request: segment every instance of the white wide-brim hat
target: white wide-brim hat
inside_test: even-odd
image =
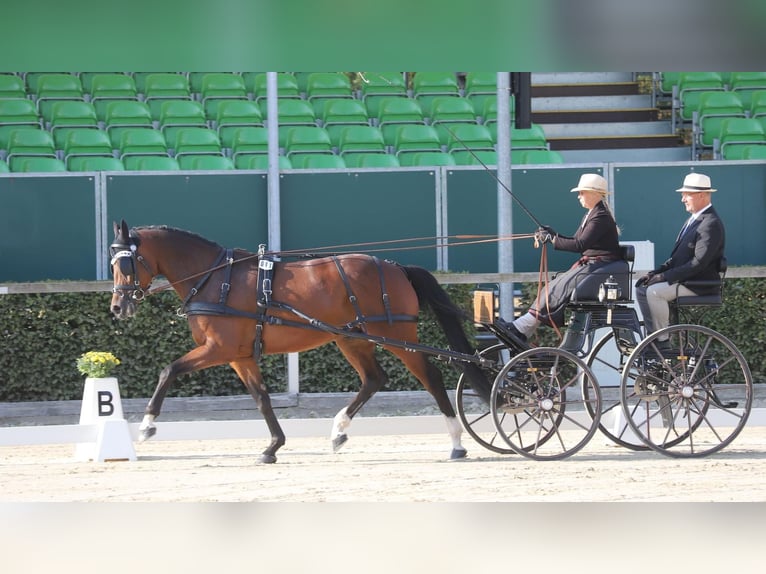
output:
[[[715,192],[716,190],[711,187],[711,182],[709,176],[697,173],[691,173],[685,176],[683,183],[683,187],[676,190],[678,192]]]
[[[588,173],[581,175],[578,186],[571,189],[571,192],[587,191],[591,191],[603,194],[609,194],[607,180],[600,175],[596,174]]]

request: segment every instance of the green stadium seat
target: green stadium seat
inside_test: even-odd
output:
[[[294,168],[299,169],[346,169],[346,164],[341,156],[329,154],[296,154],[290,158]]]
[[[115,100],[126,100],[137,101],[138,98],[135,83],[131,76],[124,74],[98,74],[93,77],[91,87],[89,91],[90,95],[90,101],[94,106],[97,116],[100,121],[105,121],[106,106]]]
[[[40,130],[43,126],[42,119],[40,118],[35,105],[31,100],[21,99],[12,99],[4,100],[0,99],[0,149],[7,149],[10,133],[19,129],[33,129]]]
[[[19,76],[11,74],[0,74],[0,99],[25,99],[27,96],[26,87],[23,79]]]
[[[477,120],[472,103],[468,99],[460,97],[437,97],[433,100],[431,108],[430,125],[434,126],[439,134],[440,142],[446,146],[452,137],[451,132],[454,127],[459,124],[471,124],[475,125]]]
[[[354,159],[356,165],[353,167],[374,168],[395,168],[401,165],[397,157],[392,154],[362,153],[348,155],[346,156]],[[347,163],[348,167],[352,166]]]
[[[438,134],[432,126],[412,124],[399,126],[395,134],[394,143],[394,152],[402,165],[407,165],[408,159],[403,156],[421,152],[442,152],[441,145]]]
[[[78,77],[72,74],[57,73],[53,74],[42,74],[37,81],[36,90],[34,94],[37,107],[39,113],[46,121],[50,121],[50,114],[53,103],[60,100],[74,100],[85,101],[84,95],[80,81]]]
[[[377,117],[379,110],[379,104],[381,100],[387,97],[407,97],[407,88],[405,78],[403,72],[364,72],[363,79],[360,89],[361,98],[367,110],[370,117]]]
[[[145,80],[144,95],[144,100],[149,107],[154,120],[159,120],[162,112],[163,104],[168,101],[181,100],[191,101],[193,99],[189,86],[188,79],[185,75],[170,73],[156,73],[147,75]]]
[[[497,122],[497,97],[493,98],[489,98],[485,100],[479,118],[484,125],[491,126],[496,126]],[[511,119],[511,125],[515,124],[515,98],[511,95],[509,99],[509,111]]]
[[[9,173],[10,169],[7,164],[4,160],[0,159],[0,173]]]
[[[254,99],[255,87],[255,77],[260,74],[264,74],[266,72],[242,72],[241,74],[243,78],[248,95],[250,99]]]
[[[240,161],[235,163],[237,169],[264,170],[268,170],[268,165],[269,159],[268,154],[256,154],[254,155],[248,155],[240,157]],[[288,169],[292,169],[292,164],[286,156],[279,155],[278,158],[278,168],[281,170]]]
[[[142,128],[126,128],[122,131],[118,149],[119,156],[123,161],[128,169],[133,169],[133,161],[129,162],[128,158],[132,156],[141,156],[150,155],[169,156],[169,152],[166,140],[161,131]]]
[[[202,79],[200,98],[207,117],[210,121],[217,118],[217,108],[222,101],[233,100],[237,100],[248,101],[247,92],[244,81],[241,75],[230,73],[207,73]]]
[[[322,121],[322,125],[327,131],[334,147],[339,147],[340,134],[344,128],[351,125],[368,126],[370,123],[366,108],[360,100],[352,99],[335,99],[327,102],[323,110]]]
[[[481,151],[494,151],[494,146],[490,130],[486,126],[477,124],[456,124],[451,127],[452,131],[451,138],[447,144],[447,150],[453,157],[458,165],[472,165],[471,160],[472,152]]]
[[[497,166],[497,155],[496,151],[482,150],[476,150],[471,154],[454,156],[458,165],[472,165]]]
[[[123,163],[120,159],[114,157],[98,156],[75,156],[70,159],[67,166],[69,171],[125,171],[125,167]]]
[[[207,128],[208,126],[204,110],[201,103],[195,101],[178,99],[180,100],[167,100],[163,102],[160,110],[159,127],[165,137],[167,142],[175,142],[177,134],[180,130],[187,128]]]
[[[413,96],[420,104],[423,111],[426,116],[430,116],[430,109],[433,98],[441,96],[448,96],[455,97],[460,96],[460,91],[455,72],[415,72],[412,82],[412,88]]]
[[[385,141],[387,145],[393,145],[395,134],[399,127],[406,124],[425,125],[426,123],[422,108],[416,100],[409,98],[386,98],[380,102],[377,123],[382,132]]]
[[[232,142],[232,158],[237,169],[256,169],[254,168],[245,168],[241,166],[251,161],[247,157],[254,154],[259,155],[268,155],[269,148],[268,141],[268,130],[264,127],[243,127],[235,130]]]
[[[749,116],[755,118],[766,116],[766,90],[756,90],[751,95],[751,102],[749,110]]]
[[[125,169],[133,171],[176,171],[181,170],[177,159],[168,156],[152,155],[146,155],[142,156],[131,156],[124,159]]]
[[[61,72],[27,72],[23,74],[24,80],[27,87],[28,94],[37,94],[37,84],[39,80],[43,75],[56,74]],[[75,74],[69,74],[72,75],[77,75]]]
[[[8,163],[11,171],[23,171],[16,166],[23,157],[34,156],[39,156],[56,158],[56,151],[52,135],[48,131],[37,129],[19,129],[12,132],[9,137],[8,148],[8,153],[5,159]]]
[[[745,146],[742,151],[742,158],[746,160],[766,160],[766,145],[753,144]]]
[[[146,81],[149,76],[159,74],[173,74],[181,76],[185,81],[188,91],[188,79],[185,73],[179,72],[133,72],[129,74],[134,80],[138,94],[142,96],[146,94]]]
[[[239,128],[244,127],[263,127],[264,124],[259,107],[253,102],[248,100],[224,100],[219,103],[215,122],[215,126],[221,140],[222,147],[227,148],[231,148],[235,131]]]
[[[525,164],[559,164],[564,163],[562,155],[557,150],[521,150],[521,157],[518,163]]]
[[[322,117],[324,106],[330,100],[339,98],[350,99],[353,97],[351,84],[349,79],[344,73],[338,72],[319,72],[308,74],[306,92],[307,99],[314,109],[316,117]]]
[[[54,157],[36,156],[38,157],[27,157],[19,158],[19,161],[12,171],[17,172],[66,172],[66,167],[63,161]]]
[[[195,170],[216,171],[231,170],[235,169],[231,159],[220,155],[185,155],[178,158],[180,169],[185,170]]]
[[[699,109],[699,99],[702,92],[716,90],[723,91],[725,87],[722,79],[720,73],[714,72],[686,72],[681,73],[678,85],[678,98],[674,105],[682,121],[687,122],[692,122],[694,112]]]
[[[457,165],[454,158],[446,152],[435,151],[433,152],[424,152],[408,153],[399,155],[401,166],[452,166]]]
[[[332,144],[328,133],[324,128],[313,126],[295,126],[288,130],[286,134],[285,145],[285,155],[290,159],[294,167],[299,167],[291,156],[297,153],[321,153],[328,154],[332,153]]]
[[[223,152],[218,134],[214,130],[207,128],[184,128],[177,132],[174,146],[175,156],[183,168],[184,163],[181,158],[187,155],[219,155],[223,156]]]
[[[660,93],[665,95],[669,95],[673,93],[673,88],[678,85],[682,72],[660,72],[660,75],[658,88]]]
[[[766,144],[766,132],[762,124],[755,118],[731,118],[723,121],[721,125],[721,131],[720,136],[714,146],[714,154],[720,159],[730,160],[733,159],[742,159],[744,148],[751,144]]]
[[[64,161],[68,169],[71,169],[70,159],[77,156],[96,156],[113,157],[111,141],[105,131],[96,129],[78,128],[72,128],[68,133],[63,147],[64,155]]]
[[[316,119],[312,106],[307,101],[296,99],[279,99],[277,103],[278,108],[279,136],[279,147],[285,147],[287,134],[290,128],[297,126],[317,126]]]
[[[386,152],[386,144],[383,138],[382,132],[379,128],[371,126],[347,126],[340,132],[338,147],[339,155],[343,156],[348,166],[352,164],[346,154],[350,154],[369,153],[382,154]]]
[[[63,149],[69,133],[72,129],[81,129],[86,128],[96,130],[100,127],[93,104],[83,101],[71,100],[55,101],[51,106],[50,127],[50,131],[53,136],[56,149]]]
[[[189,87],[193,95],[197,96],[201,95],[204,79],[207,75],[212,74],[221,73],[219,72],[187,72],[186,75],[188,79]],[[198,100],[202,98],[196,97],[194,98]]]
[[[532,123],[530,128],[511,128],[510,132],[511,140],[511,147],[514,149],[548,149],[548,143],[544,131],[540,125]],[[497,123],[488,126],[493,139],[493,143],[497,145]]]
[[[497,72],[468,72],[466,75],[464,92],[465,96],[472,104],[477,114],[483,110],[486,101],[492,99],[497,100]]]
[[[751,99],[754,92],[760,90],[766,90],[766,72],[754,72],[732,72],[730,78],[729,85],[729,89],[733,91],[739,95],[745,108],[749,109],[751,106]]]
[[[693,116],[693,156],[696,157],[696,148],[712,148],[715,138],[719,137],[722,123],[726,118],[739,117],[743,118],[747,116],[745,106],[737,93],[728,91],[701,92],[699,99],[699,107]]]
[[[135,101],[125,101],[120,100],[107,102],[104,122],[106,131],[110,136],[114,148],[118,148],[122,133],[128,129],[142,128],[145,129],[153,129],[153,121],[149,107],[146,103]]]
[[[301,96],[295,76],[292,74],[281,72],[277,74],[277,97],[280,99],[286,98],[291,99],[299,99]],[[254,101],[260,105],[263,116],[266,117],[265,109],[267,100],[267,72],[256,74],[253,80],[253,95]]]

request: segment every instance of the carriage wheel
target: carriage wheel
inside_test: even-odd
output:
[[[494,452],[502,454],[514,454],[514,451],[507,446],[504,440],[500,438],[493,424],[490,410],[487,401],[471,388],[463,373],[458,380],[456,390],[456,404],[459,417],[467,433],[482,446]],[[505,344],[496,344],[485,349],[479,353],[480,357],[493,361],[491,366],[482,366],[481,369],[489,381],[493,381],[505,364],[510,358],[511,352]]]
[[[497,431],[512,450],[524,456],[537,460],[556,460],[566,458],[584,447],[598,428],[601,403],[601,394],[596,380],[589,368],[582,359],[563,349],[548,347],[537,347],[523,352],[510,360],[496,377],[490,397],[493,419]],[[579,387],[582,381],[589,388],[587,401],[580,392]],[[588,415],[585,405],[586,401],[591,402],[592,417]]]
[[[652,334],[638,345],[627,361],[621,383],[621,397],[624,414],[631,428],[648,447],[663,454],[674,457],[701,457],[721,450],[736,438],[746,423],[752,404],[752,377],[745,358],[730,340],[710,328],[693,325],[674,325]],[[658,340],[669,336],[671,351],[664,351],[657,347]]]
[[[615,341],[615,332],[611,330],[599,340],[588,355],[586,363],[591,369],[598,380],[601,393],[600,421],[598,427],[601,433],[618,445],[634,450],[649,450],[643,441],[634,433],[626,419],[621,408],[620,385],[623,369],[629,354],[625,351],[626,345],[618,345]],[[585,399],[585,406],[590,416],[594,417],[594,402],[587,400],[589,396],[589,385],[583,384],[580,389]]]

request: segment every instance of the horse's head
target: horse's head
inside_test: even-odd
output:
[[[142,300],[153,276],[146,262],[138,252],[140,241],[138,237],[131,236],[129,229],[126,223],[123,219],[120,225],[114,222],[114,240],[110,247],[111,267],[114,279],[113,292],[111,303],[112,313],[119,319],[130,317],[135,313],[136,303]]]

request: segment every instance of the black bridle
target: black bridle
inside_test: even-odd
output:
[[[124,284],[114,285],[112,292],[119,295],[122,298],[129,296],[136,301],[140,301],[144,299],[146,293],[145,289],[141,286],[137,270],[137,262],[140,262],[150,275],[150,282],[154,275],[143,257],[137,253],[137,245],[131,240],[127,243],[114,242],[110,246],[110,252],[111,258],[110,265],[110,269],[113,269],[114,264],[118,263],[121,274],[125,277],[134,277],[133,284]],[[148,289],[149,285],[145,288]]]

